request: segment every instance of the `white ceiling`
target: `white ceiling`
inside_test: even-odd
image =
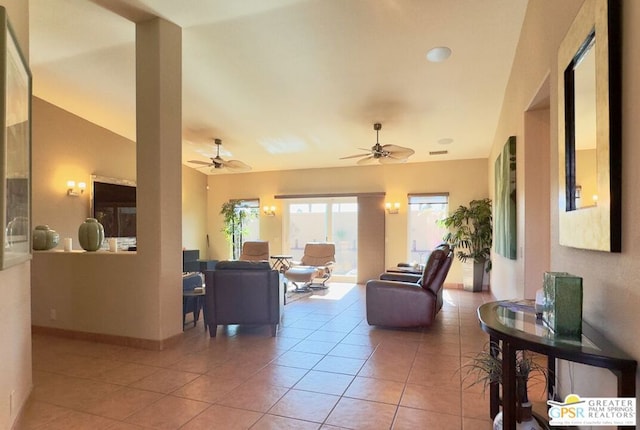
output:
[[[36,96],[135,141],[135,24],[129,20],[153,15],[164,18],[183,27],[183,162],[215,156],[213,137],[222,138],[222,158],[243,160],[257,171],[356,165],[356,159],[340,160],[375,144],[374,122],[381,122],[380,143],[406,146],[416,150],[409,162],[488,157],[528,0],[78,0],[30,0],[30,59]],[[449,46],[453,52],[449,60],[438,64],[426,61],[426,51],[437,46]],[[429,151],[449,150],[449,155],[429,156]],[[438,143],[443,139],[453,139],[451,144]]]

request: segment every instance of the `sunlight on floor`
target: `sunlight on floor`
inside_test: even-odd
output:
[[[328,290],[320,290],[319,292],[315,292],[309,299],[332,300],[339,300],[343,298],[349,291],[356,287],[356,284],[336,283],[330,283]]]
[[[456,302],[453,298],[451,292],[450,293],[447,289],[443,289],[443,300],[449,305],[453,306],[457,306],[456,303]]]

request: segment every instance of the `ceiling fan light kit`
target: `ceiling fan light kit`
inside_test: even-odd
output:
[[[381,145],[379,142],[379,132],[382,126],[381,123],[374,123],[374,129],[376,132],[376,144],[369,149],[359,148],[364,151],[368,151],[367,153],[348,156],[339,159],[345,159],[360,158],[356,164],[361,165],[372,163],[376,161],[382,164],[392,164],[403,163],[407,161],[408,157],[416,152],[412,149],[391,144]]]
[[[221,139],[215,138],[214,142],[217,147],[217,151],[215,157],[210,158],[211,162],[205,162],[198,160],[188,160],[189,163],[197,164],[202,165],[198,167],[211,167],[211,171],[212,173],[219,169],[225,168],[231,171],[238,172],[243,172],[250,171],[251,167],[245,163],[241,161],[237,160],[225,160],[220,157],[220,147],[222,143]]]

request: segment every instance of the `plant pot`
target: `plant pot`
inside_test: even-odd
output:
[[[485,271],[485,267],[486,263],[478,263],[473,261],[469,261],[463,264],[463,287],[465,291],[478,292],[482,291],[483,287],[483,282]]]
[[[516,430],[543,430],[543,428],[534,417],[530,419],[525,421],[520,422],[516,422]],[[503,428],[502,411],[500,411],[494,419],[493,426],[493,430],[502,430]]]

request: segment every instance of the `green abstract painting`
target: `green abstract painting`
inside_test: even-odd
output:
[[[494,210],[494,237],[495,251],[502,256],[515,260],[517,256],[516,191],[516,136],[510,136],[505,144],[501,153],[497,158],[495,162],[495,187]]]

